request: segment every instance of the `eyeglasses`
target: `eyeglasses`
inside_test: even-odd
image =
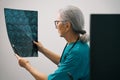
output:
[[[56,29],[59,22],[63,22],[63,23],[67,21],[65,20],[66,21],[55,20],[54,22],[55,24]]]

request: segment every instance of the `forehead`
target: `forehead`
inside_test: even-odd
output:
[[[60,13],[58,13],[57,16],[57,20],[62,20],[61,15],[60,17]]]

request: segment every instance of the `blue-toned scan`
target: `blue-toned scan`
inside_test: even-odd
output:
[[[38,39],[38,13],[37,11],[23,10],[14,9],[4,8],[4,12],[5,16],[6,26],[9,39],[12,47],[15,53],[19,55],[19,56],[26,57],[36,57],[38,56],[37,47],[37,46],[33,44],[33,41],[37,41]]]

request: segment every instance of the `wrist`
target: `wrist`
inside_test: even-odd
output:
[[[45,47],[42,47],[38,49],[40,52],[44,54],[45,52]]]
[[[24,67],[24,68],[28,70],[31,66],[32,65],[28,62],[27,62]]]

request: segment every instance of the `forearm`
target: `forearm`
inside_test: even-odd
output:
[[[45,48],[44,47],[42,53],[53,62],[57,65],[59,63],[60,59],[60,55],[57,54]]]
[[[60,55],[56,54],[53,52],[47,49],[39,42],[37,42],[33,41],[33,43],[37,45],[39,51],[41,52],[48,58],[53,62],[56,64],[58,64],[60,60]]]
[[[39,72],[33,67],[28,63],[27,65],[26,63],[25,69],[31,73],[33,77],[37,80],[47,80],[47,75],[44,74]]]

